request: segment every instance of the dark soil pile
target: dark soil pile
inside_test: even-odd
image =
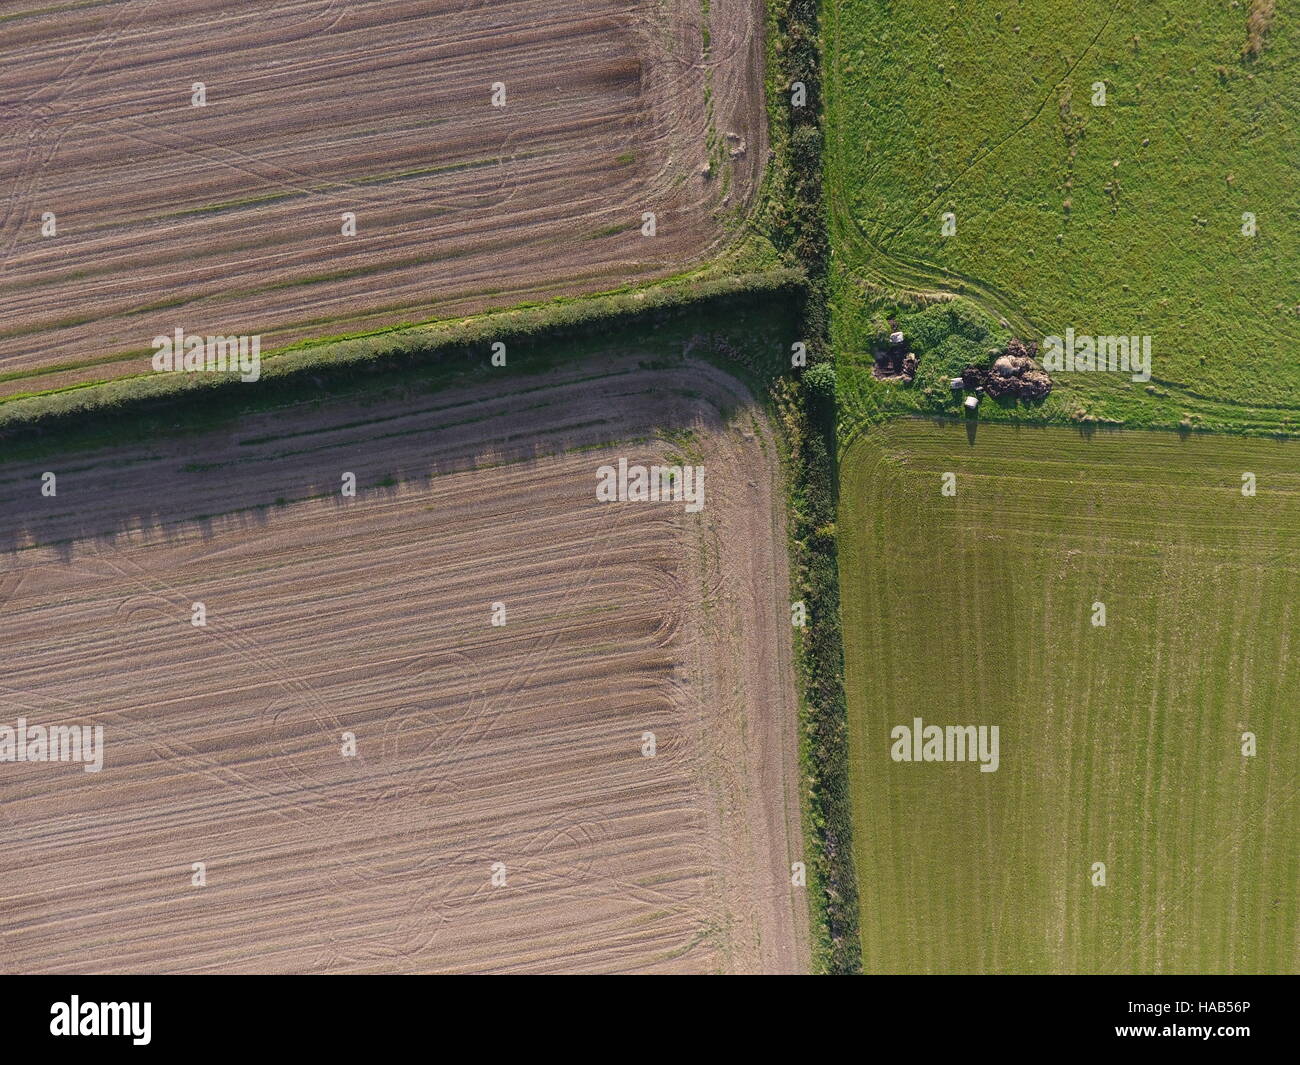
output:
[[[982,384],[987,394],[996,399],[1007,397],[1030,401],[1040,401],[1049,394],[1053,386],[1052,379],[1035,360],[1037,343],[1026,344],[1018,339],[1012,339],[1003,353],[996,357],[988,371],[969,366],[962,374],[968,385],[973,376]]]
[[[891,332],[886,345],[877,347],[874,352],[874,364],[873,374],[877,379],[899,381],[910,383],[914,379],[918,366],[918,357],[908,349],[904,335],[896,329],[891,321]]]

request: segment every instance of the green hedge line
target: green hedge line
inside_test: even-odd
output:
[[[0,441],[49,434],[122,418],[166,414],[185,423],[202,424],[215,413],[272,407],[301,394],[305,382],[318,389],[414,365],[484,363],[494,342],[505,342],[508,354],[514,346],[610,335],[631,329],[650,330],[711,304],[721,314],[729,306],[800,296],[807,282],[801,270],[784,268],[761,272],[666,283],[649,288],[527,307],[442,323],[396,328],[374,333],[299,344],[263,355],[260,381],[246,385],[230,375],[149,372],[142,375],[0,402]]]
[[[861,972],[856,870],[852,854],[851,810],[848,783],[847,714],[843,682],[843,647],[840,617],[837,541],[835,530],[838,490],[834,372],[829,340],[828,293],[829,241],[822,182],[821,63],[817,0],[774,0],[777,4],[778,53],[788,93],[795,82],[804,83],[806,104],[796,108],[788,95],[784,102],[788,125],[785,143],[785,220],[789,228],[787,247],[809,275],[801,316],[811,364],[803,375],[790,433],[794,466],[793,547],[795,578],[809,610],[809,622],[798,647],[804,694],[801,752],[806,792],[805,827],[816,848],[812,868],[815,968],[830,973]]]

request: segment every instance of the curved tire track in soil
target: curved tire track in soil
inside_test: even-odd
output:
[[[93,775],[69,765],[3,765],[7,798],[0,829],[4,964],[25,971],[769,971],[807,967],[806,899],[789,886],[789,863],[800,855],[795,687],[785,626],[789,595],[776,442],[741,385],[704,362],[646,371],[632,355],[506,384],[257,416],[231,430],[39,463],[61,470],[57,500],[39,497],[39,469],[5,469],[0,477],[0,645],[8,651],[0,720],[105,725],[105,770]],[[680,451],[685,428],[707,470],[705,511],[689,516],[680,504],[597,504],[594,470],[608,461],[656,462]],[[357,473],[358,498],[338,499],[339,471]],[[207,887],[189,886],[192,861],[207,862]],[[190,602],[207,604],[207,629],[190,625]],[[506,627],[488,624],[493,601],[507,603]],[[659,738],[654,760],[640,755],[643,730]],[[358,757],[341,757],[342,732],[357,735]],[[490,884],[495,861],[506,863],[507,885]]]

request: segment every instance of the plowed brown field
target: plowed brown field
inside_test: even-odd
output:
[[[712,0],[706,17],[698,0],[445,0],[375,3],[287,0],[231,5],[223,0],[124,0],[0,10],[0,397],[147,371],[151,339],[179,327],[195,335],[261,334],[263,347],[608,287],[669,274],[705,257],[724,239],[726,217],[749,203],[767,153],[762,98],[762,9],[761,0]],[[657,215],[657,236],[641,236],[645,211]],[[492,107],[492,85],[506,85],[505,107]],[[206,106],[192,106],[193,83],[205,84]],[[356,214],[356,236],[341,234],[345,212]],[[54,214],[55,235],[41,235],[45,212]]]
[[[787,574],[775,444],[765,418],[735,381],[705,363],[648,371],[628,356],[495,387],[255,417],[231,431],[5,469],[0,477],[0,723],[102,724],[106,763],[98,774],[71,764],[0,763],[0,969],[24,971],[792,971],[807,967],[807,897],[790,884],[790,862],[801,859]],[[620,457],[647,463],[683,453],[707,468],[705,510],[688,515],[680,503],[597,503],[595,469]],[[58,474],[56,497],[40,496],[40,473]],[[357,498],[339,494],[343,471],[357,474]],[[194,601],[206,605],[207,627],[190,624]],[[206,863],[206,886],[191,885],[193,862]],[[342,756],[343,733],[356,735],[357,757]],[[655,757],[642,756],[643,732],[657,736]],[[505,604],[506,625],[490,625],[492,604]]]

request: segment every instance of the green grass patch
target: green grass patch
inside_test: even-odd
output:
[[[1234,432],[1300,432],[1300,274],[1294,268],[1300,213],[1293,191],[1300,182],[1300,89],[1293,73],[1300,56],[1300,23],[1268,4],[1187,4],[1172,0],[1118,6],[1108,0],[974,0],[954,5],[945,0],[828,0],[824,5],[827,98],[826,191],[836,257],[833,278],[834,339],[852,417],[868,420],[891,412],[942,409],[942,401],[869,378],[872,319],[915,301],[958,295],[1027,340],[1074,330],[1091,335],[1150,335],[1153,380],[1139,383],[1117,373],[1058,373],[1057,389],[1042,407],[1012,412],[1012,420],[1112,422],[1141,427],[1189,425]],[[942,236],[942,217],[955,216],[956,234]],[[1256,220],[1256,235],[1242,235],[1249,214]]]
[[[1069,430],[896,419],[861,436],[844,455],[839,523],[853,814],[864,969],[879,972],[1145,973],[1150,972],[1295,972],[1300,962],[1300,665],[1293,648],[1300,625],[1300,443],[1168,433]],[[1001,766],[986,774],[975,763],[895,762],[890,729],[917,718],[936,725],[998,725]],[[1245,731],[1257,736],[1257,756],[1241,754]],[[1090,883],[1095,862],[1106,864],[1107,886]],[[956,474],[956,496],[941,493],[943,473]],[[1246,471],[1258,478],[1255,497],[1241,493]],[[1095,603],[1105,603],[1106,625],[1094,626]]]

